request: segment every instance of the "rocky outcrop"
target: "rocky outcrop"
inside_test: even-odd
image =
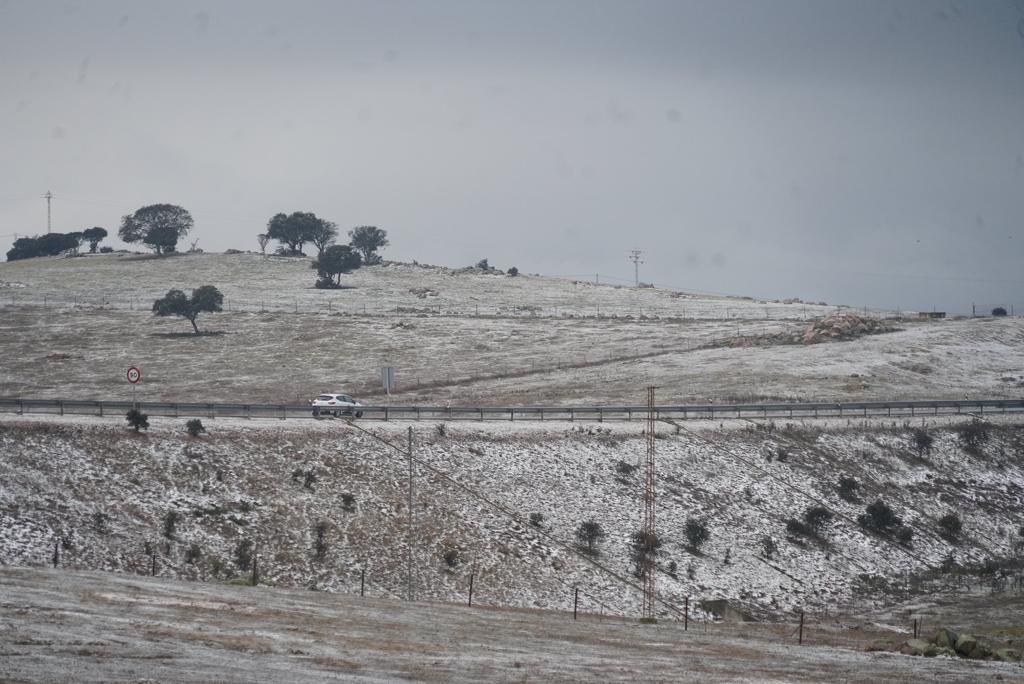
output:
[[[938,631],[933,639],[933,643],[937,646],[953,649],[957,643],[959,635],[955,632],[945,628],[943,628]]]
[[[895,327],[888,322],[851,313],[835,313],[810,323],[802,330],[782,332],[771,334],[735,337],[714,346],[747,347],[800,344],[814,344],[855,339],[862,336],[896,331]]]
[[[894,327],[882,320],[865,317],[850,313],[836,313],[814,322],[805,329],[802,338],[803,344],[815,344],[825,342],[851,339],[867,335],[884,333],[894,331]]]
[[[995,646],[990,640],[967,634],[960,634],[948,628],[940,628],[930,640],[913,638],[885,648],[884,642],[875,641],[867,647],[867,651],[891,650],[907,655],[926,657],[957,657],[975,660],[993,660],[1007,662],[1021,662],[1021,652],[1007,646]]]

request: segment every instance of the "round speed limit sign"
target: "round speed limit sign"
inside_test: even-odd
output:
[[[128,369],[126,375],[128,381],[133,384],[137,384],[141,379],[141,372],[139,368],[133,366]]]

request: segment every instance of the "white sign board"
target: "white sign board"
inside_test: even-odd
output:
[[[383,387],[388,395],[391,393],[395,386],[395,373],[393,367],[381,367],[381,379]]]

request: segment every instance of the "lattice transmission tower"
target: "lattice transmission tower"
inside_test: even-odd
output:
[[[648,409],[646,439],[646,452],[644,496],[643,539],[645,556],[644,561],[644,588],[642,617],[652,621],[655,617],[655,604],[656,600],[655,577],[656,564],[654,555],[656,550],[656,527],[655,512],[656,504],[655,481],[655,387],[648,387]]]

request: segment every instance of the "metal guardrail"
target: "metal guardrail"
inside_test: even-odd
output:
[[[977,400],[946,400],[742,404],[667,405],[654,407],[657,418],[682,420],[740,418],[757,418],[900,417],[932,415],[1002,413],[1024,412],[1024,399],[981,399]],[[628,421],[647,419],[647,406],[559,406],[483,407],[396,406],[364,406],[359,408],[362,420],[519,421],[525,420],[578,421]],[[138,402],[137,407],[149,416],[214,418],[223,417],[292,419],[297,418],[315,418],[308,404],[240,404],[216,403]],[[134,405],[129,401],[94,401],[55,399],[0,398],[0,412],[25,414],[123,416]]]

